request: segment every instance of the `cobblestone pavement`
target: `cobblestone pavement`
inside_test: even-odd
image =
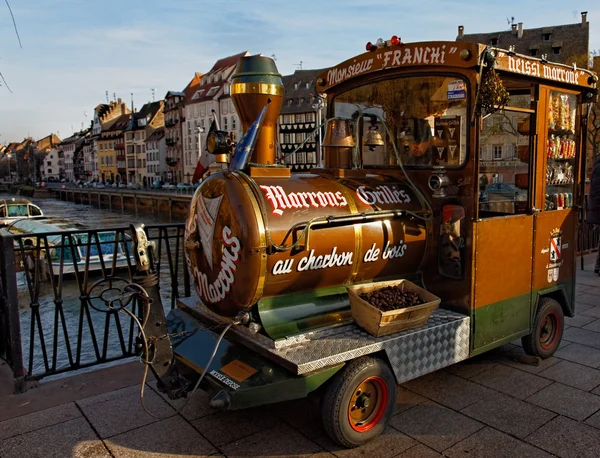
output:
[[[145,402],[150,411],[167,419],[160,420],[150,417],[142,410],[139,399],[139,366],[128,365],[42,384],[22,395],[0,394],[0,458],[45,457],[167,457],[238,456],[391,457],[549,457],[600,457],[600,277],[593,274],[589,263],[584,272],[578,271],[576,317],[567,319],[563,342],[556,355],[536,367],[517,361],[523,351],[518,341],[470,360],[404,384],[399,389],[397,407],[386,432],[374,442],[355,450],[342,450],[328,439],[322,427],[318,408],[309,402],[297,401],[237,412],[214,412],[208,406],[208,396],[199,391],[182,413],[171,416],[182,401],[170,402],[157,392],[152,381],[146,389]],[[4,387],[8,383],[4,367]]]

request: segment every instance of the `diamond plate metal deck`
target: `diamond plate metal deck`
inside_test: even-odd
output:
[[[380,351],[385,351],[399,384],[466,359],[469,355],[470,318],[465,315],[437,308],[423,327],[380,337],[373,337],[353,323],[337,327],[312,332],[290,340],[297,343],[279,348],[272,339],[259,334],[253,336],[245,327],[235,326],[230,330],[242,342],[261,352],[264,356],[278,362],[299,375],[309,373],[319,369]],[[224,320],[203,307],[199,309],[195,299],[179,300],[185,308],[192,307],[195,313],[208,319],[220,321]]]

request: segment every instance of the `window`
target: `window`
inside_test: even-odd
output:
[[[542,36],[543,41],[550,41],[551,39],[551,35],[553,34],[549,33],[543,33]]]
[[[502,145],[493,145],[493,159],[496,160],[501,160],[502,158]]]
[[[297,90],[299,86],[299,84],[297,83],[294,84],[294,89]]]
[[[231,120],[231,124],[232,130],[236,130],[236,117],[234,116],[232,116]]]
[[[51,161],[47,161],[47,166],[51,166],[52,164],[52,162]]]
[[[490,39],[490,45],[495,46],[498,44],[498,38],[495,37]]]
[[[530,55],[535,57],[536,56],[538,55],[538,50],[536,49],[531,49],[530,51]]]
[[[210,88],[207,94],[207,97],[211,97],[215,95],[217,92],[219,88],[219,86],[215,86]]]
[[[289,133],[284,133],[283,136],[283,143],[287,144],[291,143],[291,134]]]
[[[314,112],[310,112],[305,114],[305,121],[308,122],[315,122],[315,114]]]
[[[506,108],[489,116],[490,123],[484,123],[480,136],[480,149],[481,155],[479,181],[479,217],[482,218],[514,214],[522,214],[528,211],[531,137],[531,119],[533,111],[525,112],[531,104],[531,95],[512,95]],[[514,107],[520,111],[511,111],[511,107]]]
[[[295,141],[296,143],[300,143],[304,141],[304,139],[305,135],[302,133],[296,133],[295,136]]]
[[[229,118],[225,117],[223,119],[223,130],[227,131],[228,129],[228,119]]]
[[[304,123],[304,119],[305,119],[304,113],[299,113],[295,115],[295,122],[298,123]]]
[[[561,53],[561,47],[559,46],[554,46],[553,48],[552,46],[553,55],[560,55]]]
[[[308,81],[305,86],[307,90],[308,89],[310,88],[310,84]]]

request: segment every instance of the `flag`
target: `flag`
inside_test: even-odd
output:
[[[192,183],[193,183],[200,179],[204,174],[208,168],[210,161],[210,153],[205,149],[201,149],[200,145],[200,153],[195,171],[192,178]],[[214,118],[209,129],[208,134],[216,130],[217,130],[216,121]]]
[[[230,163],[229,170],[240,170],[245,168],[256,143],[258,136],[261,124],[270,102],[270,98],[269,100],[262,110],[258,117],[250,127],[246,133],[237,144],[235,148],[233,157]]]

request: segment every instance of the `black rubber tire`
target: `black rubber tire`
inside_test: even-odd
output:
[[[561,306],[555,299],[544,297],[540,299],[531,334],[522,337],[522,344],[526,354],[544,359],[551,357],[557,350],[561,342],[564,329],[564,314]],[[550,343],[545,345],[542,341],[543,328],[548,317],[552,320],[555,320],[554,329],[555,332]]]
[[[333,377],[329,382],[323,399],[322,410],[323,423],[326,431],[330,438],[340,445],[349,448],[357,447],[379,436],[385,428],[387,423],[393,412],[396,400],[396,380],[388,364],[380,359],[372,357],[361,357],[351,362]],[[348,408],[352,397],[357,387],[369,377],[377,377],[383,380],[387,389],[387,400],[384,412],[379,421],[366,432],[356,432],[351,425],[348,416]]]

